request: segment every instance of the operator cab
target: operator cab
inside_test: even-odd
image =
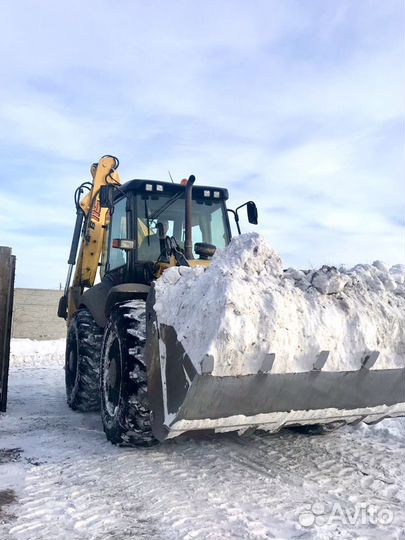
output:
[[[185,231],[185,191],[183,186],[176,185],[177,191],[164,190],[165,185],[161,183],[154,184],[149,183],[144,187],[160,189],[155,191],[137,192],[136,201],[138,260],[142,261],[149,260],[156,261],[160,255],[159,228],[165,237],[174,238],[180,248],[184,253]],[[192,207],[192,223],[193,257],[198,259],[200,255],[196,249],[196,243],[204,243],[213,245],[219,249],[225,247],[230,241],[230,232],[223,192],[212,188],[202,188],[193,188]]]
[[[114,198],[110,217],[106,223],[107,232],[105,239],[101,263],[101,277],[115,269],[126,266],[130,256],[131,267],[150,262],[157,262],[162,254],[162,241],[166,240],[178,246],[178,251],[184,253],[185,245],[185,203],[186,191],[184,185],[165,182],[142,180],[131,180],[118,189],[114,189]],[[223,248],[230,243],[231,233],[225,201],[229,198],[226,189],[203,186],[194,186],[192,192],[191,224],[192,236],[192,254],[194,259],[205,260],[211,258],[216,249]],[[124,248],[114,247],[119,239],[133,241],[130,250]]]

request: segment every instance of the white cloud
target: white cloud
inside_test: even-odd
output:
[[[334,1],[257,1],[251,3],[222,0],[216,3],[124,1],[114,5],[107,1],[71,2],[68,10],[61,3],[25,1],[3,6],[3,18],[8,21],[0,36],[3,54],[0,85],[1,160],[7,176],[0,180],[2,243],[13,243],[20,254],[19,284],[46,283],[63,274],[69,245],[57,247],[67,254],[50,269],[36,230],[51,227],[54,246],[58,223],[73,227],[72,194],[77,184],[88,178],[89,164],[107,152],[121,157],[121,178],[147,177],[168,179],[168,168],[176,179],[195,172],[198,182],[229,187],[233,207],[250,198],[256,199],[260,213],[260,229],[288,261],[300,265],[385,258],[391,263],[403,258],[403,233],[397,218],[403,214],[403,117],[404,57],[401,19],[403,8],[397,3]],[[42,253],[35,267],[30,263],[37,253]],[[24,248],[28,236],[30,247]]]

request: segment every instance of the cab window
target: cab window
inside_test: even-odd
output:
[[[184,249],[185,233],[185,201],[183,196],[171,202],[168,195],[162,194],[158,196],[154,194],[150,196],[145,195],[137,199],[137,223],[138,261],[156,261],[160,254],[160,244],[157,224],[161,223],[165,236],[174,236],[180,248]],[[230,241],[228,232],[225,206],[221,200],[217,200],[199,198],[192,201],[192,230],[193,252],[194,257],[198,257],[193,250],[196,242],[204,242],[214,244],[218,249],[226,246]]]
[[[124,198],[118,201],[114,206],[114,211],[107,226],[108,250],[108,263],[104,268],[104,272],[113,270],[126,264],[127,258],[127,252],[112,246],[113,239],[123,239],[127,238],[127,221],[126,204],[127,200],[125,196]]]

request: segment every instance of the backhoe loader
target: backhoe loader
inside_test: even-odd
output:
[[[119,163],[117,158],[107,155],[91,167],[92,180],[81,185],[75,192],[76,220],[68,263],[69,267],[64,294],[59,303],[58,316],[66,319],[68,329],[66,347],[65,379],[68,405],[75,411],[92,411],[100,409],[105,433],[111,443],[123,445],[149,445],[189,430],[207,429],[248,431],[265,425],[294,426],[332,425],[334,421],[354,423],[365,418],[371,421],[399,413],[395,407],[404,401],[404,369],[371,370],[372,354],[365,358],[362,370],[330,373],[322,370],[324,355],[314,359],[314,369],[302,373],[272,373],[270,364],[253,375],[215,376],[209,358],[203,358],[197,370],[184,350],[174,327],[160,324],[155,308],[155,285],[167,269],[173,267],[208,267],[216,251],[226,248],[232,239],[228,215],[233,214],[239,234],[239,211],[246,206],[248,222],[258,224],[257,206],[251,200],[235,210],[226,207],[228,192],[224,188],[196,185],[193,174],[179,183],[147,180],[132,180],[122,185],[117,171]],[[99,271],[100,282],[95,283]]]

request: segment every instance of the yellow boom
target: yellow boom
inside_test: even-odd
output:
[[[88,193],[81,201],[77,201],[77,218],[71,253],[69,259],[69,269],[65,289],[65,293],[60,304],[58,313],[69,321],[74,313],[78,308],[78,299],[84,288],[93,286],[97,272],[107,224],[109,217],[107,208],[101,208],[99,195],[100,187],[109,184],[121,185],[120,178],[117,169],[119,163],[116,157],[106,155],[100,159],[98,163],[94,163],[91,168],[92,182]],[[81,232],[81,245],[76,263],[76,253]],[[72,287],[70,284],[73,268],[76,264],[73,278]],[[83,217],[85,223],[82,230]]]

